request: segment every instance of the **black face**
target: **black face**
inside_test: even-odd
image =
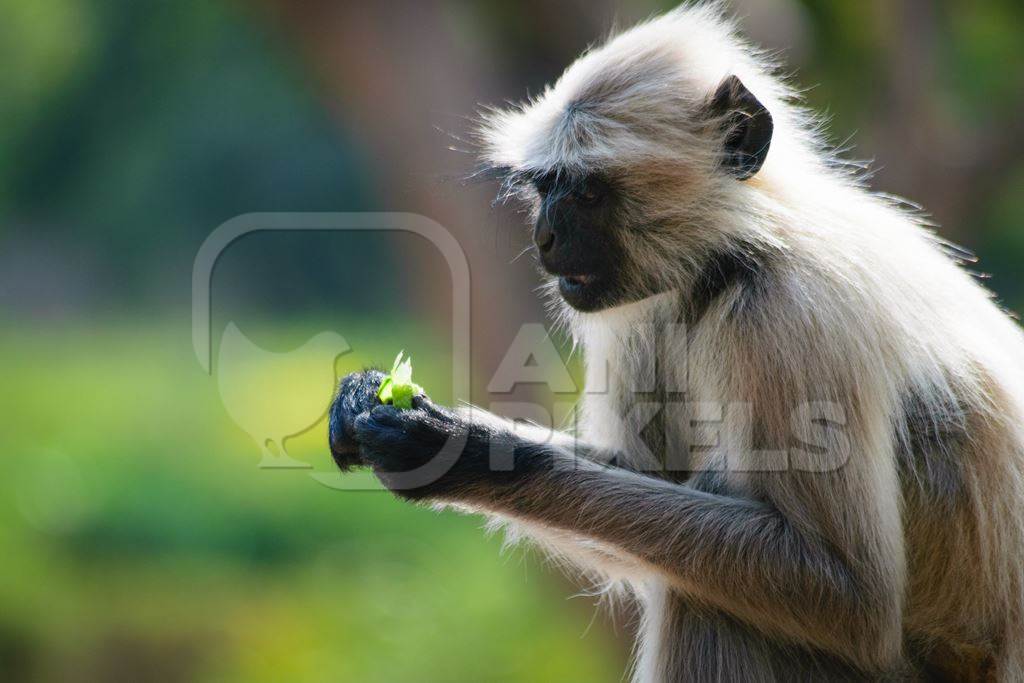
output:
[[[583,174],[564,169],[558,169],[528,176],[540,196],[540,209],[534,232],[534,239],[544,271],[557,277],[560,294],[569,305],[582,312],[593,312],[658,293],[666,286],[655,274],[647,273],[628,282],[625,276],[628,255],[621,238],[629,228],[621,199],[608,179],[596,173]],[[707,117],[720,123],[723,142],[721,169],[739,181],[745,181],[757,174],[765,162],[770,148],[774,126],[771,114],[737,77],[731,75],[721,83],[707,104]]]
[[[621,298],[619,272],[623,251],[618,239],[616,215],[616,196],[610,184],[599,175],[575,176],[564,171],[553,171],[536,177],[533,181],[541,200],[540,212],[534,231],[534,239],[544,271],[557,277],[560,294],[568,304],[579,311],[594,312],[618,303]]]

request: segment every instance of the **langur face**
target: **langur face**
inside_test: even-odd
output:
[[[624,214],[622,199],[611,180],[596,172],[583,172],[558,169],[531,177],[539,200],[539,209],[533,232],[533,238],[542,268],[556,278],[559,294],[571,307],[584,312],[593,312],[622,302],[625,294],[620,268],[624,245],[619,232]]]
[[[534,151],[508,154],[528,162],[502,170],[511,185],[532,200],[535,219],[533,238],[539,263],[563,301],[577,311],[588,313],[635,301],[681,286],[681,272],[693,259],[694,232],[709,229],[700,207],[722,183],[744,182],[758,173],[768,153],[773,131],[772,116],[736,77],[727,77],[715,89],[701,96],[688,115],[676,112],[674,100],[645,107],[611,95],[611,85],[565,107],[525,145]],[[614,101],[618,110],[602,103],[601,97]],[[540,161],[528,163],[535,154]]]

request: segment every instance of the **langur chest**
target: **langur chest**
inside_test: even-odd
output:
[[[587,383],[583,397],[581,434],[585,440],[598,446],[620,452],[627,461],[623,465],[677,481],[689,479],[693,472],[713,469],[717,455],[714,451],[713,415],[705,415],[713,405],[697,398],[706,392],[700,388],[711,379],[691,376],[686,367],[684,350],[672,348],[671,344],[649,345],[622,343],[613,355],[605,355],[606,363],[593,363],[588,359]]]

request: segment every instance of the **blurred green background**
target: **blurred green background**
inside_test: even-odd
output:
[[[0,676],[5,680],[620,681],[628,650],[629,615],[609,616],[541,560],[523,551],[500,552],[501,539],[482,535],[479,520],[404,506],[380,491],[338,491],[337,486],[373,483],[365,474],[342,480],[332,473],[322,417],[334,377],[369,364],[386,365],[402,347],[413,354],[418,378],[439,398],[451,399],[451,283],[441,257],[420,239],[373,234],[267,233],[243,238],[220,258],[213,280],[214,373],[206,375],[191,347],[191,270],[199,245],[223,221],[251,211],[412,211],[439,221],[458,237],[472,266],[474,398],[487,405],[483,389],[522,323],[543,321],[529,258],[515,259],[528,240],[513,207],[491,207],[495,188],[460,183],[473,166],[467,135],[477,105],[520,98],[552,79],[577,52],[610,30],[671,6],[654,0],[389,1],[373,3],[216,0],[0,0],[0,353],[5,360],[0,420]],[[1024,7],[1018,0],[746,0],[734,3],[749,34],[787,59],[812,106],[831,115],[833,141],[876,163],[873,185],[926,206],[944,235],[972,249],[1007,308],[1024,307],[1024,59],[1018,45]],[[272,354],[225,366],[215,361],[230,322],[259,350],[308,349],[277,365]],[[263,434],[245,415],[306,415],[308,429]],[[279,453],[283,435],[288,454],[311,469],[261,469],[264,452]],[[350,353],[302,346],[324,330],[345,336]],[[511,397],[551,400],[534,386]]]

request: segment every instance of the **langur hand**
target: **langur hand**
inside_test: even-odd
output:
[[[330,409],[329,422],[329,437],[331,453],[338,467],[344,471],[365,463],[359,458],[359,445],[355,440],[355,419],[361,415],[382,404],[376,395],[385,376],[383,372],[376,370],[367,371],[349,374],[341,380],[336,397]]]
[[[410,500],[474,501],[487,497],[497,488],[506,487],[519,475],[514,466],[515,439],[512,433],[474,423],[448,409],[438,406],[423,395],[413,398],[413,410],[401,410],[391,406],[379,406],[355,418],[355,440],[359,445],[360,459],[373,467],[380,481],[397,496]]]

